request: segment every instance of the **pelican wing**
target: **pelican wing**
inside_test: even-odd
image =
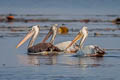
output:
[[[64,41],[66,42],[62,42],[55,45],[57,47],[62,50],[65,50],[66,48],[72,41]]]
[[[77,50],[78,52],[78,44],[73,44],[67,49],[66,49],[68,45],[70,45],[72,41],[65,41],[67,42],[62,42],[55,45],[55,46],[59,48],[61,50],[66,52],[64,53],[76,53]]]

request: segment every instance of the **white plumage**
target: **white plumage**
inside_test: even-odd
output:
[[[55,45],[55,46],[59,48],[59,49],[64,51],[67,47],[68,45],[69,47],[69,44],[73,41],[64,41],[66,42],[62,42]],[[75,52],[79,50],[77,49],[79,49],[77,44],[76,43],[74,44],[67,49],[66,52],[70,53],[74,53]]]
[[[67,41],[56,44],[55,46],[62,50],[64,50],[64,52],[69,53],[76,53],[76,55],[92,56],[96,56],[101,57],[105,54],[104,50],[99,47],[100,46],[92,45],[88,45],[83,47],[83,44],[88,35],[88,31],[87,27],[84,26],[77,35],[72,41]],[[80,42],[78,46],[77,41],[80,40]]]

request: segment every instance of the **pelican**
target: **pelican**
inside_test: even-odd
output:
[[[65,51],[65,53],[76,53],[77,51],[77,55],[80,55],[81,53],[85,55],[83,56],[92,56],[93,57],[94,56],[99,57],[104,55],[105,53],[103,49],[102,49],[98,46],[94,45],[90,45],[83,47],[83,44],[88,35],[88,29],[85,25],[79,32],[75,38],[71,41],[62,42],[55,45],[57,47],[60,49]],[[79,39],[80,41],[79,45],[76,43]]]
[[[16,47],[17,49],[19,47],[31,37],[32,37],[29,43],[28,48],[28,52],[31,53],[35,53],[47,51],[49,52],[50,51],[58,51],[59,53],[60,49],[53,45],[55,37],[56,37],[57,29],[58,24],[54,24],[51,28],[47,35],[43,40],[42,42],[35,45],[33,45],[40,31],[40,28],[39,27],[41,26],[37,25],[33,26],[32,28],[27,34],[24,38],[24,39],[20,41]],[[44,42],[52,35],[50,42],[48,43]]]

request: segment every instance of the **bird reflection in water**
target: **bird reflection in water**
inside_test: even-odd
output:
[[[49,65],[56,64],[56,56],[43,56],[33,55],[29,55],[28,57],[29,61],[29,64],[39,65],[42,64],[48,64]]]
[[[20,63],[28,66],[29,65],[38,65],[38,66],[42,64],[51,65],[56,64],[56,55],[52,56],[54,55],[49,56],[45,56],[35,55],[18,55],[18,56]]]
[[[101,61],[102,62],[103,61],[103,57],[82,57],[84,58],[79,58],[78,62],[79,60],[78,64],[79,62],[79,67],[85,68],[92,67],[98,67],[102,65]]]
[[[70,54],[69,56],[66,54],[62,54],[64,55],[55,55],[47,56],[33,55],[18,55],[18,56],[20,63],[21,63],[28,66],[29,65],[33,65],[34,67],[34,65],[38,66],[43,65],[55,65],[64,66],[75,67],[79,68],[77,67],[81,68],[86,69],[84,68],[92,67],[96,67],[101,66],[103,59],[103,57],[72,57]]]

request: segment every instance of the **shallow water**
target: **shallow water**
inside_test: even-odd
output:
[[[119,70],[120,64],[120,51],[107,51],[107,55],[106,53],[105,57],[100,58],[90,57],[73,57],[72,54],[63,54],[55,56],[31,56],[26,54],[27,52],[27,46],[28,42],[23,45],[20,48],[16,49],[15,47],[16,45],[23,36],[17,37],[6,37],[0,38],[0,42],[1,46],[0,47],[1,52],[0,53],[0,80],[39,80],[37,79],[44,80],[74,80],[72,79],[79,80],[118,80],[120,79],[119,74],[120,74]],[[86,41],[85,44],[86,45],[92,44],[96,44],[104,48],[120,48],[120,45],[117,44],[119,44],[120,38],[118,37],[91,37],[89,36]],[[64,41],[71,40],[74,38],[75,34],[71,36],[67,35],[58,35],[55,41],[55,44]],[[37,44],[45,35],[41,36],[39,36],[36,42]]]
[[[116,50],[106,51],[107,52],[104,57],[99,58],[93,57],[82,57],[84,56],[77,57],[71,56],[74,54],[62,54],[55,56],[37,56],[27,55],[27,48],[28,42],[23,45],[19,48],[17,49],[15,48],[17,44],[25,35],[27,30],[23,31],[12,31],[8,29],[10,31],[4,31],[0,30],[0,80],[119,80],[120,78],[119,73],[120,75],[120,51]],[[21,3],[15,1],[16,0],[11,0],[12,4],[17,4],[19,3],[19,5],[14,5],[17,7],[15,8],[12,7],[8,8],[2,5],[7,4],[5,5],[10,6],[10,3],[5,4],[5,0],[0,3],[2,7],[0,8],[1,12],[0,13],[7,13],[12,12],[11,11],[18,14],[15,18],[34,19],[41,19],[62,20],[77,20],[86,19],[101,20],[105,21],[109,20],[111,21],[115,19],[120,16],[119,14],[115,15],[109,15],[108,13],[110,12],[114,12],[116,14],[119,9],[117,4],[119,3],[119,0],[116,0],[114,3],[113,0],[109,0],[110,4],[107,3],[107,1],[103,2],[102,0],[100,1],[95,0],[89,1],[83,1],[83,5],[82,0],[77,0],[73,4],[72,0],[67,2],[71,4],[67,4],[68,6],[72,4],[74,8],[64,8],[66,5],[63,0],[58,1],[64,6],[62,8],[57,5],[56,6],[56,1],[49,2],[43,1],[37,4],[32,5],[31,5],[29,9],[23,4],[22,11],[20,5],[22,2],[32,4],[31,0],[26,2],[22,1]],[[47,22],[0,22],[0,27],[29,27],[37,24],[41,26],[46,26],[50,27],[53,24],[60,24],[58,25],[64,24],[70,29],[69,34],[65,35],[57,35],[56,39],[55,40],[55,44],[65,41],[72,40],[83,26],[87,26],[89,31],[89,35],[87,39],[84,44],[85,45],[92,45],[90,44],[98,45],[103,48],[112,49],[120,49],[120,30],[105,30],[108,29],[119,29],[120,25],[116,25],[111,22],[87,22],[89,23],[81,22],[52,22]],[[35,43],[36,43],[40,42],[47,33],[48,31],[43,30],[40,31],[40,35],[38,38]],[[38,14],[45,13],[41,15],[19,15],[21,14],[30,13],[28,12],[33,12],[30,14]],[[91,5],[92,1],[97,4],[92,5],[91,10],[90,8],[87,8]],[[96,13],[99,14],[100,11],[103,15],[92,15]],[[43,6],[42,2],[43,3],[47,3],[48,5],[47,6]],[[37,5],[41,6],[42,3],[42,8],[37,8],[36,10]],[[102,6],[104,2],[104,7],[103,5],[100,9],[99,5]],[[76,2],[80,2],[82,5],[78,4]],[[5,18],[7,16],[0,16],[1,17]],[[95,33],[101,34],[99,35],[95,35]],[[84,7],[82,6],[86,5],[88,6],[83,8]],[[51,5],[54,5],[50,7],[47,7]],[[78,6],[78,9],[76,9],[76,6]],[[68,15],[67,14],[67,13],[72,13]],[[58,16],[56,13],[59,13]],[[86,14],[90,14],[91,15],[86,15]],[[98,8],[95,7],[97,6]],[[106,13],[108,14],[107,16]],[[83,14],[85,15],[80,15]]]
[[[59,22],[50,22],[52,21],[44,22],[23,22],[25,21],[17,22],[11,22],[3,21],[5,22],[0,22],[0,27],[9,27],[9,29],[5,30],[6,31],[0,30],[0,80],[120,80],[120,51],[116,50],[106,51],[107,52],[104,57],[100,58],[92,57],[82,57],[84,56],[77,57],[71,56],[74,54],[63,54],[55,56],[33,56],[27,55],[27,48],[28,42],[27,42],[19,48],[17,49],[15,48],[17,44],[25,35],[27,30],[21,31],[12,31],[10,27],[29,27],[33,25],[48,26],[50,27],[53,24],[60,24],[58,25],[64,24],[70,29],[69,34],[65,35],[57,35],[56,39],[55,40],[55,44],[65,41],[72,40],[83,26],[87,26],[89,31],[89,35],[87,39],[84,44],[84,45],[88,45],[93,44],[98,45],[103,48],[112,49],[120,49],[120,30],[105,30],[110,28],[115,29],[119,29],[120,25],[116,25],[111,22],[109,22],[119,17],[120,9],[119,5],[120,1],[118,0],[33,0],[20,0],[0,0],[0,20],[4,18],[5,19],[7,14],[11,13],[13,14],[15,18],[26,19],[40,19],[61,20],[79,20],[83,19],[98,20],[103,20],[100,22],[87,22],[89,23],[81,22],[65,22],[61,21]],[[40,42],[47,33],[48,31],[49,30],[45,31],[40,30],[40,35],[38,38],[35,43],[36,43]],[[95,33],[97,33],[100,35],[95,35]],[[101,30],[98,29],[103,29]]]

